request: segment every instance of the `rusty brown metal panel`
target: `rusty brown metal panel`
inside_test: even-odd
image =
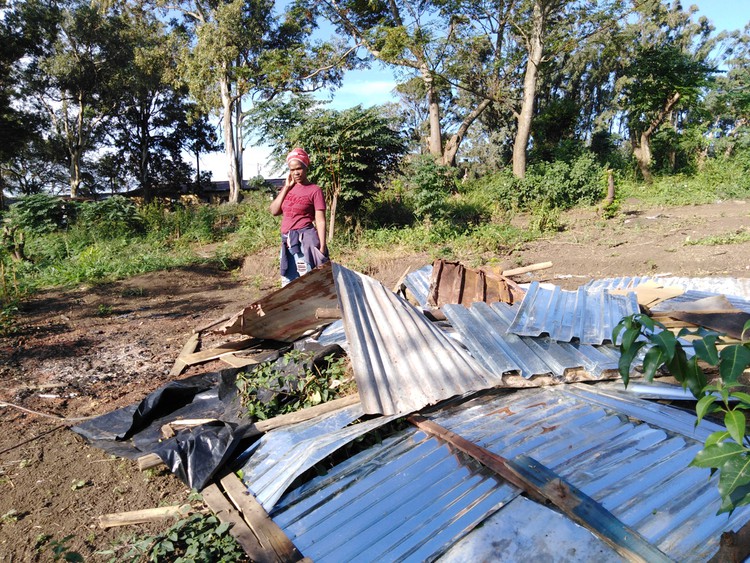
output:
[[[429,288],[428,303],[433,306],[440,307],[445,304],[460,304],[468,306],[475,302],[500,302],[512,304],[514,301],[522,299],[524,292],[516,283],[502,276],[489,273],[481,269],[468,268],[457,262],[450,262],[443,260],[436,260],[433,265],[433,271]]]
[[[308,332],[330,324],[330,319],[318,319],[315,312],[321,308],[336,308],[338,304],[330,262],[315,269],[284,287],[262,298],[236,314],[216,331],[222,334],[244,334],[259,338],[290,342],[297,340]]]

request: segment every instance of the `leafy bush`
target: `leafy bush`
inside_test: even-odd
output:
[[[108,239],[132,236],[143,232],[143,221],[135,204],[130,200],[122,196],[116,195],[100,201],[94,202],[86,202],[81,205],[76,223],[89,232],[92,237],[99,239]]]
[[[59,197],[46,194],[33,194],[25,197],[10,207],[9,218],[11,223],[30,234],[45,234],[69,226],[75,219],[77,208],[76,202],[66,201]]]
[[[446,205],[448,197],[456,188],[454,175],[455,169],[437,164],[432,156],[423,155],[414,159],[407,168],[405,184],[411,190],[414,203],[414,214],[421,219],[430,217],[438,219],[444,217],[446,213]]]
[[[140,215],[146,226],[147,231],[152,239],[163,239],[182,240],[186,242],[211,242],[215,240],[218,231],[217,220],[220,215],[216,206],[208,205],[189,205],[175,204],[171,206],[159,201],[154,201],[140,209]]]
[[[550,208],[567,209],[579,204],[593,204],[604,196],[604,171],[590,153],[584,153],[570,163],[563,161],[557,161],[549,163],[542,163],[530,166],[524,179],[519,182],[519,207],[528,209],[540,204],[545,204]]]
[[[642,348],[649,347],[643,359],[644,378],[650,382],[659,368],[665,366],[673,377],[696,398],[696,425],[707,415],[722,415],[726,430],[713,433],[707,439],[702,450],[697,453],[690,466],[710,468],[712,472],[719,471],[719,492],[722,502],[718,513],[731,512],[737,507],[750,504],[750,454],[745,411],[750,410],[750,395],[740,390],[739,378],[750,365],[750,340],[744,340],[745,335],[750,331],[750,320],[743,326],[743,343],[724,346],[720,351],[717,347],[718,333],[700,328],[696,330],[682,329],[676,337],[662,325],[645,315],[640,314],[626,317],[615,327],[612,338],[620,347],[619,371],[625,385],[629,383],[631,367]],[[696,338],[691,342],[696,355],[688,359],[682,344],[677,340],[682,337]],[[699,361],[718,369],[719,378],[711,384]]]

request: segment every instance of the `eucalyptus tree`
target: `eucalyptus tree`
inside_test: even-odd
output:
[[[120,37],[129,50],[119,89],[118,110],[109,132],[112,144],[126,156],[130,171],[146,200],[150,200],[157,185],[178,186],[190,181],[185,174],[187,170],[182,154],[192,140],[188,138],[191,127],[189,119],[202,119],[200,115],[193,117],[194,109],[188,102],[188,89],[180,85],[177,73],[177,63],[182,42],[180,35],[168,29],[152,12],[133,7],[122,12],[127,24]]]
[[[524,175],[539,82],[543,69],[564,53],[578,48],[592,36],[603,37],[610,21],[616,21],[622,12],[623,0],[434,0],[418,2],[403,0],[360,2],[353,0],[315,0],[341,33],[347,33],[358,47],[366,50],[370,55],[399,70],[404,84],[418,76],[422,79],[428,113],[429,151],[444,164],[455,164],[456,155],[470,128],[492,106],[495,114],[509,113],[515,123],[513,169],[517,176]]]
[[[364,49],[370,57],[376,58],[398,70],[403,83],[407,83],[415,77],[419,77],[426,102],[428,127],[427,148],[435,158],[444,162],[453,162],[461,140],[466,131],[488,105],[490,100],[482,100],[479,106],[470,108],[459,117],[458,128],[449,142],[449,148],[444,151],[441,97],[446,98],[446,90],[451,88],[449,67],[467,69],[461,65],[455,66],[456,60],[451,58],[459,40],[458,34],[463,14],[459,13],[454,17],[449,14],[450,9],[429,1],[402,0],[363,2],[356,0],[313,0],[327,19],[332,22],[340,34],[350,37],[355,48]]]
[[[69,185],[71,196],[77,196],[85,175],[86,156],[101,142],[104,126],[117,107],[116,98],[126,55],[120,36],[123,25],[122,19],[116,14],[103,15],[86,0],[67,0],[63,2],[46,4],[37,0],[29,0],[18,4],[22,33],[30,32],[39,36],[39,44],[27,54],[22,71],[24,95],[28,103],[46,118],[49,127],[48,138],[64,148],[63,158],[69,172]]]
[[[182,60],[182,73],[191,94],[197,101],[201,109],[219,114],[228,169],[231,202],[238,202],[242,176],[242,132],[245,116],[243,101],[249,99],[251,105],[257,101],[272,98],[281,92],[312,90],[329,83],[340,84],[342,66],[350,60],[350,55],[339,50],[335,44],[311,44],[310,36],[315,26],[315,15],[292,2],[282,15],[276,14],[274,0],[194,0],[181,0],[175,5],[164,2],[164,7],[181,11],[184,16],[185,28],[190,34],[191,43]]]
[[[713,134],[725,154],[730,155],[740,143],[750,149],[750,22],[742,31],[734,32],[727,42],[727,57],[724,63],[726,71],[717,76],[707,100],[708,107],[714,117]]]
[[[711,58],[714,47],[725,36],[714,34],[715,29],[705,17],[694,19],[698,8],[694,5],[685,11],[679,1],[674,1],[671,5],[648,1],[637,6],[638,20],[628,25],[627,33],[631,36],[630,64],[624,69],[620,84],[620,104],[626,121],[634,157],[645,182],[651,184],[652,140],[657,131],[665,125],[673,122],[680,111],[686,111],[699,102],[717,65]]]

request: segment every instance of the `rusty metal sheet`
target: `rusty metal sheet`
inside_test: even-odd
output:
[[[428,304],[439,307],[445,304],[461,304],[468,306],[475,302],[500,302],[512,304],[517,300],[522,299],[524,292],[515,282],[499,275],[495,275],[480,269],[468,268],[460,263],[441,260],[436,260],[433,265],[431,279],[428,294]]]
[[[330,324],[331,320],[316,319],[316,310],[320,308],[332,308],[337,306],[337,298],[331,270],[332,266],[330,262],[315,269],[284,287],[262,298],[240,311],[214,331],[223,334],[244,334],[259,338],[290,342],[295,341],[309,332]]]

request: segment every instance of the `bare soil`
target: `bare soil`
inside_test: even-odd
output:
[[[16,334],[0,340],[0,401],[15,404],[0,409],[0,563],[53,560],[53,545],[72,535],[65,545],[89,561],[109,561],[114,555],[104,552],[126,537],[163,530],[169,523],[100,529],[97,521],[99,515],[186,503],[190,492],[182,482],[164,470],[139,471],[135,462],[111,456],[87,443],[67,428],[83,417],[99,415],[136,402],[171,379],[168,371],[193,330],[245,306],[276,287],[275,251],[249,257],[244,267],[230,272],[204,267],[153,273],[106,285],[43,292],[23,304]],[[577,210],[563,216],[564,231],[515,249],[501,250],[498,256],[505,269],[551,260],[553,267],[524,276],[519,281],[548,280],[569,289],[596,278],[664,274],[694,277],[750,277],[750,243],[687,245],[688,241],[723,238],[750,230],[750,203],[739,201],[674,208],[639,210],[637,201],[626,202],[617,218],[605,220],[593,209]],[[415,269],[432,262],[428,255],[371,256],[363,270],[391,288],[407,268]],[[179,378],[225,367],[216,362],[190,367]],[[346,265],[346,257],[333,257]]]

